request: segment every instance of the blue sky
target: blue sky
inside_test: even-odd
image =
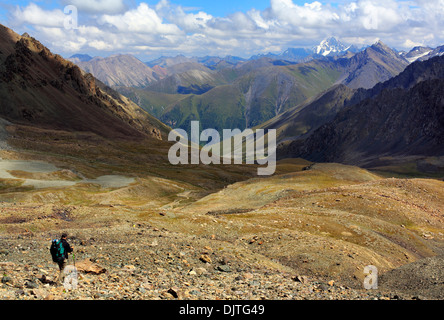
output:
[[[202,10],[210,14],[221,17],[231,14],[235,12],[240,11],[246,12],[252,8],[262,10],[266,9],[269,5],[269,0],[228,0],[224,1],[198,0],[200,1],[192,0],[181,0],[179,1],[172,1],[175,3],[191,9]],[[158,1],[144,1],[150,4],[156,5]]]
[[[281,52],[290,47],[313,47],[327,37],[334,36],[346,44],[365,46],[381,40],[393,48],[406,50],[418,45],[438,46],[444,44],[444,0],[227,0],[221,1],[187,0],[30,0],[2,1],[0,5],[0,22],[19,33],[28,32],[55,52],[67,56],[77,53],[105,56],[121,53],[131,53],[143,60],[154,59],[162,55],[233,55],[245,57],[260,53]],[[73,29],[65,26],[68,16],[64,12],[65,5],[74,5],[78,12],[77,27]]]
[[[252,8],[263,10],[267,8],[270,4],[269,0],[226,0],[222,1],[208,0],[179,0],[171,2],[190,9],[195,9],[192,11],[197,11],[202,10],[213,15],[221,17],[240,11],[246,12]],[[22,0],[16,1],[2,0],[0,6],[0,15],[4,17],[7,15],[8,7],[15,6],[20,6],[24,7],[31,2],[33,2],[46,9],[50,10],[64,7],[66,2],[45,0],[35,1]],[[127,0],[125,2],[128,7],[137,7],[137,5],[143,2],[154,6],[160,1],[156,0],[149,0],[143,1]],[[307,1],[295,1],[296,2],[303,3]]]
[[[245,12],[253,8],[260,10],[264,10],[271,5],[269,0],[226,0],[222,1],[218,0],[177,0],[172,2],[174,3],[190,9],[202,10],[216,16],[222,17],[239,11]],[[25,6],[32,2],[39,4],[42,8],[51,9],[62,8],[66,4],[62,1],[44,0],[31,1],[27,0],[12,1],[4,0],[0,4],[0,17],[2,18],[0,21],[4,21],[10,7],[17,6]],[[144,2],[150,5],[155,5],[160,1],[156,0],[135,1],[137,0],[126,0],[125,3],[130,7],[135,7],[140,3]],[[328,3],[334,6],[344,2],[344,0],[330,0],[321,2]],[[302,5],[308,1],[297,0],[293,3]]]

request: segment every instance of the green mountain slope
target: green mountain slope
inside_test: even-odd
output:
[[[310,112],[306,111],[296,116],[301,109],[310,104],[311,99],[331,89],[334,85],[344,84],[351,88],[370,88],[379,82],[387,80],[399,74],[409,63],[380,41],[363,51],[344,57],[326,58],[298,64],[264,57],[242,62],[230,67],[214,70],[196,62],[183,62],[172,65],[169,69],[173,74],[142,89],[130,88],[119,88],[119,92],[126,95],[169,126],[188,130],[191,120],[201,120],[203,128],[230,129],[238,128],[242,129],[260,126],[265,123],[265,127],[278,129],[281,140],[295,137],[317,128],[331,118],[339,110],[339,106],[312,106]],[[348,99],[347,90],[343,88],[343,92],[335,91],[329,92],[333,97],[341,96],[343,100]],[[284,118],[293,119],[280,128]],[[291,110],[292,116],[282,114]],[[328,95],[323,99],[329,99]]]
[[[281,145],[278,152],[281,158],[288,157],[302,157],[311,161],[330,162],[339,162],[370,167],[382,165],[389,162],[395,158],[409,160],[416,158],[433,157],[438,157],[435,162],[441,167],[439,157],[444,156],[444,96],[444,57],[438,57],[424,62],[416,62],[408,67],[405,71],[398,76],[369,90],[359,90],[354,93],[354,97],[337,114],[333,120],[329,121],[310,135]]]

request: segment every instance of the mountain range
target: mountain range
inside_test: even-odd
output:
[[[331,57],[320,55],[320,59],[312,59],[301,63],[267,57],[252,59],[222,68],[211,68],[195,61],[188,60],[182,56],[177,59],[162,59],[162,66],[170,73],[166,77],[150,84],[144,88],[124,87],[116,88],[119,92],[125,95],[162,121],[170,126],[189,130],[190,119],[200,120],[204,128],[214,128],[218,130],[225,128],[237,128],[242,129],[257,126],[285,112],[337,84],[341,83],[353,88],[370,88],[381,81],[385,81],[398,74],[409,64],[405,58],[382,43],[379,42],[355,54],[349,52],[344,56]]]
[[[294,110],[268,124],[268,128],[275,127],[280,128],[282,142],[278,149],[279,158],[298,157],[319,162],[338,162],[369,167],[376,167],[398,162],[413,160],[416,166],[427,167],[424,157],[444,157],[444,57],[439,56],[425,61],[417,61],[410,65],[399,75],[370,89],[353,90],[341,85],[331,89],[300,110]],[[291,129],[302,123],[309,123],[313,126],[304,132]],[[432,171],[444,167],[437,159],[434,167],[431,162],[427,168]]]
[[[347,46],[333,36],[324,40],[318,45],[310,49],[306,48],[289,48],[280,54],[276,54],[272,53],[255,55],[250,58],[250,60],[253,60],[265,57],[268,58],[278,60],[283,60],[291,62],[307,62],[314,59],[318,59],[331,57],[344,56],[350,54],[356,53],[363,50],[354,45]]]
[[[235,68],[249,61],[259,60],[265,58],[276,60],[276,65],[293,63],[306,62],[315,59],[342,56],[359,52],[355,46],[347,46],[343,44],[336,38],[332,37],[323,41],[317,46],[311,49],[301,48],[290,48],[280,54],[262,54],[253,56],[248,59],[233,56],[219,57],[214,56],[196,57],[187,57],[183,55],[179,55],[175,57],[161,57],[151,61],[145,62],[146,66],[142,66],[142,62],[132,55],[116,55],[105,58],[99,57],[92,57],[86,54],[76,54],[67,59],[76,64],[87,72],[91,73],[97,78],[109,86],[114,87],[143,87],[148,86],[154,82],[162,79],[166,76],[172,76],[192,70],[215,71],[219,71],[225,69]]]
[[[257,127],[278,130],[279,157],[301,157],[314,161],[335,161],[363,165],[367,165],[387,156],[412,155],[413,149],[425,156],[441,156],[439,132],[431,129],[441,127],[440,103],[423,116],[410,117],[417,114],[413,100],[429,101],[430,97],[420,95],[426,93],[439,100],[440,77],[441,47],[436,49],[417,47],[408,53],[399,53],[379,41],[359,52],[342,56],[327,57],[333,50],[331,46],[349,49],[330,39],[316,49],[324,57],[301,63],[296,63],[265,57],[245,61],[232,57],[217,60],[213,56],[199,59],[181,56],[177,59],[161,58],[151,67],[130,55],[121,55],[102,58],[79,55],[71,57],[80,65],[84,63],[106,73],[108,81],[114,81],[120,94],[71,62],[51,53],[39,42],[28,35],[20,36],[2,26],[1,69],[2,83],[0,94],[3,102],[0,114],[4,119],[17,124],[36,126],[40,128],[71,131],[92,131],[104,137],[144,137],[165,138],[169,130],[167,126],[189,130],[191,120],[199,120],[203,128],[227,129]],[[364,138],[364,133],[371,130],[368,125],[383,124],[386,118],[394,120],[389,124],[396,128],[394,136],[381,139],[381,147],[369,146],[376,137]],[[112,75],[121,73],[127,75],[133,86],[126,85]],[[415,129],[431,117],[430,125],[421,130]],[[373,110],[378,104],[389,105],[383,110]],[[434,137],[430,140],[424,140],[425,131]],[[407,142],[401,143],[401,135],[412,146],[407,150]],[[213,67],[220,63],[231,65],[223,68]],[[406,138],[414,132],[418,133],[416,137]],[[406,118],[411,126],[405,126]]]
[[[83,61],[79,59],[79,56],[71,56],[71,61],[76,63],[81,69],[88,73],[92,74],[109,86],[114,87],[124,86],[131,87],[144,87],[165,77],[166,72],[162,67],[158,66],[154,69],[149,67],[135,57],[127,54],[128,55],[115,55],[105,58],[96,57],[89,59],[86,56],[80,57]]]

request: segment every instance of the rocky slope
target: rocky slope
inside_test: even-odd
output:
[[[396,290],[408,293],[416,292],[420,291],[424,294],[434,299],[441,299],[444,295],[444,255],[437,256],[423,259],[414,263],[408,264],[384,274],[381,278],[382,288],[385,290]]]
[[[412,49],[412,50],[407,53],[406,53],[401,54],[405,59],[411,63],[412,63],[425,56],[429,55],[433,50],[432,48],[428,47],[423,47],[419,46]]]
[[[380,41],[363,51],[359,52],[350,58],[343,59],[340,63],[344,63],[345,71],[343,80],[340,82],[354,89],[362,88],[367,89],[371,88],[377,84],[386,81],[402,72],[406,68],[409,63],[406,59],[401,56],[396,52]]]
[[[431,51],[431,52],[424,56],[421,56],[419,59],[420,61],[424,61],[433,58],[433,57],[442,56],[444,55],[444,46],[439,46]]]
[[[80,270],[78,287],[74,290],[67,290],[61,285],[54,282],[57,275],[57,267],[47,260],[47,243],[39,237],[25,240],[15,239],[3,239],[1,243],[9,246],[10,250],[3,250],[1,255],[9,261],[0,262],[1,277],[0,296],[1,300],[217,300],[254,300],[258,299],[275,300],[331,300],[412,299],[415,295],[375,292],[352,289],[345,285],[332,280],[327,282],[288,271],[280,271],[240,262],[236,259],[225,257],[209,246],[189,239],[177,240],[174,233],[138,224],[137,229],[121,228],[118,233],[106,231],[108,235],[104,240],[102,235],[104,230],[86,234],[76,233],[73,243],[79,251],[76,257],[76,267]],[[125,243],[115,244],[122,231],[129,237],[137,237],[144,250],[129,246]],[[129,254],[122,255],[118,251],[125,250]],[[208,262],[203,261],[202,256],[208,256]],[[70,258],[69,264],[73,264]]]
[[[417,290],[405,290],[406,280],[393,285],[394,275],[406,268],[414,270],[409,264],[416,261],[418,266],[429,261],[421,259],[442,253],[442,182],[430,180],[383,179],[362,169],[336,165],[316,165],[305,171],[300,171],[308,162],[281,162],[279,170],[286,173],[266,179],[253,179],[235,184],[197,201],[178,202],[182,188],[192,192],[193,187],[182,185],[170,186],[170,195],[165,195],[169,181],[157,182],[164,190],[148,189],[155,183],[136,183],[129,187],[112,190],[83,186],[76,190],[82,201],[62,197],[76,189],[16,190],[0,194],[0,231],[0,266],[1,274],[0,295],[1,299],[50,300],[122,300],[189,300],[254,300],[258,299],[299,300],[442,299],[442,290],[432,277]],[[54,283],[58,268],[50,261],[49,242],[63,231],[69,233],[69,240],[75,249],[76,266],[80,272],[78,289],[70,291]],[[380,290],[363,290],[363,268],[370,264],[376,265],[380,272]],[[439,277],[442,267],[440,263],[429,263],[430,275]],[[413,278],[420,277],[421,269],[408,275]],[[138,194],[137,203],[128,196]],[[91,203],[83,202],[86,195],[92,199]],[[69,264],[75,263],[70,257]]]
[[[324,92],[289,110],[266,122],[258,127],[265,129],[276,129],[278,142],[282,142],[291,141],[299,137],[310,134],[324,124],[334,119],[336,115],[350,100],[355,95],[356,90],[351,89],[344,85],[336,85]]]
[[[168,128],[132,102],[99,82],[90,74],[84,74],[76,65],[52,53],[38,41],[28,36],[20,36],[4,26],[0,26],[0,99],[2,103],[0,109],[0,116],[16,124],[35,126],[46,129],[72,131],[84,131],[93,132],[106,137],[132,138],[153,137],[157,139],[165,136]]]
[[[90,73],[95,77],[103,82],[107,85],[113,87],[121,86],[132,87],[144,87],[165,77],[163,73],[158,73],[133,56],[131,55],[116,55],[105,58],[96,57],[88,61],[72,61],[75,63],[83,70],[88,73]]]
[[[261,125],[261,127],[268,129],[276,129],[278,133],[278,139],[283,142],[297,139],[303,136],[306,137],[321,126],[333,120],[337,113],[346,107],[350,107],[367,99],[371,99],[375,97],[385,90],[400,89],[408,90],[422,81],[427,80],[431,80],[444,78],[444,66],[438,59],[420,63],[414,63],[410,65],[399,75],[383,83],[379,83],[370,89],[352,89],[344,85],[337,85],[322,93],[314,97]]]
[[[395,298],[394,294],[356,290],[335,281],[324,281],[314,278],[300,275],[290,270],[280,270],[261,266],[260,263],[246,262],[227,254],[218,247],[210,247],[216,242],[209,240],[198,240],[141,223],[137,223],[135,228],[128,222],[117,228],[98,229],[92,232],[74,231],[71,236],[71,243],[76,247],[76,266],[79,270],[79,284],[76,290],[66,290],[64,286],[54,282],[58,274],[56,265],[48,260],[47,240],[54,234],[44,234],[36,236],[7,237],[0,240],[3,247],[9,248],[0,253],[0,268],[1,274],[0,299],[5,300],[218,300],[255,300],[259,299],[276,300],[354,300],[387,299]],[[403,295],[404,299],[411,299],[412,295]],[[138,244],[133,246],[127,241],[134,241]],[[75,264],[70,257],[69,265]]]
[[[444,83],[442,70],[444,62],[442,58],[436,58],[423,63],[419,62],[414,64],[398,77],[376,87],[371,91],[363,91],[356,93],[367,98],[340,111],[333,121],[329,122],[314,132],[309,137],[292,142],[286,150],[284,145],[281,150],[281,157],[289,156],[302,157],[315,161],[338,162],[366,165],[380,157],[397,156],[442,156],[444,152],[442,139],[444,127],[442,95]]]

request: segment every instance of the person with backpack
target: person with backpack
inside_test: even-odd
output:
[[[58,281],[63,281],[63,272],[66,266],[66,261],[68,258],[68,254],[73,252],[73,249],[67,241],[67,234],[63,233],[60,239],[53,240],[51,245],[50,252],[52,256],[53,262],[56,262],[58,264],[60,272],[59,274]]]

